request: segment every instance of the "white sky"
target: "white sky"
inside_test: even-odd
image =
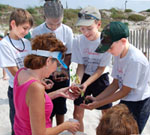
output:
[[[109,9],[115,7],[113,8],[125,9],[125,2],[126,0],[61,0],[62,3],[65,8],[66,6],[66,2],[68,3],[68,7],[71,8],[78,8],[82,7],[82,8],[88,5],[91,5],[97,7],[99,9]],[[25,8],[37,6],[43,5],[44,1],[43,3],[44,0],[0,0],[0,4],[5,4],[10,5],[16,7]],[[143,10],[150,9],[150,0],[127,0],[126,6],[128,8],[138,12]]]

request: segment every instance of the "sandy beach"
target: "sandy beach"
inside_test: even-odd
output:
[[[0,135],[10,135],[11,130],[10,126],[9,117],[9,110],[8,101],[7,92],[8,84],[8,80],[5,80],[5,82],[2,78],[2,70],[0,67]],[[97,110],[91,110],[93,111],[87,110],[85,112],[84,122],[85,126],[85,133],[88,135],[96,135],[96,134],[95,130],[99,122],[99,120],[101,116],[101,112]],[[68,110],[66,115],[65,116],[65,121],[73,117],[73,101],[69,100],[67,100],[67,106]],[[150,117],[149,119],[142,134],[143,135],[149,135],[150,133]],[[54,118],[53,126],[55,126],[55,120]],[[112,80],[111,76],[110,79],[111,80]],[[113,103],[115,104],[118,102]]]

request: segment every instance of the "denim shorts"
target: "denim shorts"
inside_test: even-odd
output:
[[[104,91],[107,86],[109,86],[109,79],[108,74],[110,73],[105,73],[102,75],[95,81],[90,85],[88,86],[84,95],[85,96],[83,97],[80,96],[79,98],[74,101],[74,104],[78,106],[82,103],[83,103],[84,98],[85,97],[88,95],[93,95],[95,97],[99,95],[100,93]],[[110,108],[112,105],[112,103],[105,105],[101,107],[95,109],[101,110]],[[85,74],[84,73],[83,78],[81,83],[84,83],[90,76],[91,75]]]
[[[136,102],[130,101],[125,101],[121,100],[120,103],[122,103],[126,105],[129,109],[132,114],[137,122],[139,129],[139,133],[141,134],[145,126],[150,114],[150,97],[148,98],[144,99],[146,100],[138,101],[134,101]]]

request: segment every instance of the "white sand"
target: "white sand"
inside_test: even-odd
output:
[[[11,128],[10,127],[9,116],[9,112],[8,99],[7,95],[8,81],[3,81],[2,78],[2,69],[0,69],[0,100],[0,135],[10,135]],[[85,113],[84,121],[85,127],[85,133],[87,133],[87,135],[96,135],[95,130],[99,122],[100,116],[101,116],[101,112],[97,110],[91,110],[93,111],[86,110]],[[66,115],[65,116],[65,120],[69,120],[68,119],[73,117],[73,102],[71,100],[67,100],[67,105],[68,111]],[[143,132],[143,135],[149,135],[150,133],[150,119],[149,119]],[[54,124],[55,126],[55,121]]]

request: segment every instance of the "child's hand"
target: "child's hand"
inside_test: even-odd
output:
[[[69,91],[70,87],[64,87],[66,88],[62,88],[58,90],[57,91],[59,95],[59,97],[62,97],[67,98],[72,100],[76,100],[74,99],[78,98],[78,95]]]
[[[99,104],[99,103],[96,99],[96,98],[91,96],[87,96],[82,104],[80,104],[80,106],[86,109],[87,109],[91,110],[101,106]]]
[[[45,89],[51,89],[52,88],[54,84],[52,80],[48,79],[44,79],[42,82],[42,83],[45,87]]]
[[[87,88],[87,86],[84,82],[82,85],[82,91],[83,95],[80,96],[83,97],[85,92]]]
[[[73,93],[78,94],[78,97],[80,94],[82,98],[84,96],[83,85],[79,84],[72,84],[70,88],[71,89]]]
[[[71,87],[70,85],[70,89],[71,89],[73,93],[80,94],[80,90],[78,86],[76,84],[72,83]]]
[[[68,80],[69,78],[68,72],[62,69],[61,71],[55,71],[53,74],[53,80],[58,81],[56,82],[60,82]]]

